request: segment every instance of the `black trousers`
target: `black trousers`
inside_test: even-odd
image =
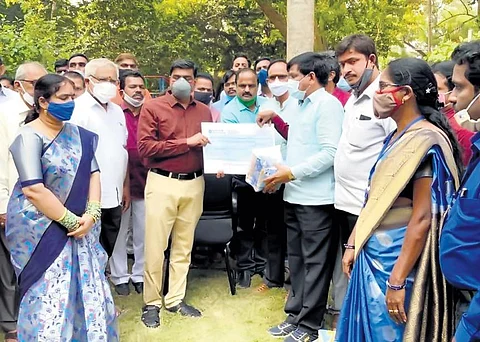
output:
[[[335,260],[338,243],[332,236],[334,211],[333,205],[306,206],[285,202],[285,220],[287,227],[287,246],[291,283],[291,290],[285,308],[287,316],[287,322],[297,325],[303,330],[316,335],[321,326],[326,309],[329,287]]]
[[[107,253],[108,257],[112,255],[119,231],[120,229],[122,213],[122,207],[118,205],[118,207],[106,209],[101,209],[101,225],[100,242],[103,247]]]
[[[344,244],[347,244],[349,238],[358,219],[358,216],[341,210],[335,209],[335,215],[334,220],[337,231],[338,229],[339,238],[341,243],[341,247],[343,252],[342,256],[345,251]]]
[[[16,325],[18,316],[19,302],[19,298],[16,283],[16,276],[10,260],[10,254],[6,245],[5,232],[4,228],[0,228],[0,331],[7,332],[16,330]]]
[[[284,219],[284,209],[283,192],[284,186],[282,189],[273,194],[266,195],[266,217],[267,239],[267,260],[265,272],[265,277],[264,281],[267,286],[272,287],[283,287],[285,282],[285,261],[287,245],[286,244],[286,227]]]
[[[264,272],[267,259],[267,248],[266,215],[266,195],[261,192],[255,192],[252,187],[244,181],[245,177],[237,176],[233,179],[233,185],[237,195],[237,200],[238,210],[237,214],[238,220],[238,227],[233,239],[233,252],[236,258],[236,262],[237,270],[243,272],[250,272],[251,274]]]

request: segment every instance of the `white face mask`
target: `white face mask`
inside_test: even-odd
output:
[[[124,92],[124,98],[123,96],[124,101],[131,105],[132,106],[136,108],[137,108],[143,105],[145,98],[141,99],[143,100],[138,100],[131,97]]]
[[[470,115],[469,115],[468,111],[475,102],[480,96],[480,93],[475,96],[475,97],[470,103],[467,107],[468,108],[458,111],[454,116],[457,122],[461,126],[465,128],[469,129],[470,125],[467,123],[476,123],[480,121],[471,119]]]
[[[100,103],[105,104],[109,101],[114,97],[116,96],[117,91],[117,87],[113,84],[109,82],[102,82],[94,83],[90,78],[90,82],[91,82],[93,87],[92,92],[92,94]]]
[[[290,96],[291,96],[301,101],[303,101],[305,97],[306,93],[306,90],[303,91],[298,89],[299,87],[300,81],[298,80],[289,79],[288,84],[289,92]]]
[[[283,82],[279,80],[275,80],[274,82],[270,83],[268,83],[268,87],[269,87],[273,95],[278,97],[283,95],[289,90],[289,86],[288,82]]]
[[[34,97],[27,92],[26,91],[23,86],[22,81],[19,81],[20,87],[22,88],[23,92],[21,95],[23,99],[29,106],[33,107],[34,105]]]

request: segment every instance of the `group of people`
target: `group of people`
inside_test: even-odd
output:
[[[252,65],[246,54],[237,55],[215,92],[213,76],[199,72],[193,62],[179,59],[171,64],[169,89],[161,96],[151,98],[134,55],[122,52],[114,62],[104,58],[90,60],[83,53],[55,63],[55,74],[49,74],[41,64],[30,61],[19,66],[13,80],[4,77],[0,82],[0,324],[7,341],[118,340],[117,313],[106,275],[107,263],[111,280],[118,295],[130,295],[130,282],[137,293],[143,293],[142,323],[151,328],[159,328],[161,308],[189,317],[201,317],[202,311],[184,302],[195,230],[203,210],[204,182],[202,148],[211,142],[201,132],[201,122],[273,124],[284,161],[266,181],[264,192],[255,192],[242,175],[234,175],[232,185],[238,199],[238,225],[231,244],[236,264],[237,287],[248,288],[255,273],[265,280],[257,291],[286,286],[285,320],[267,331],[272,336],[290,342],[316,340],[323,323],[330,289],[337,341],[474,341],[480,338],[480,280],[474,271],[479,259],[480,236],[474,228],[480,224],[478,163],[480,159],[476,120],[480,118],[480,41],[465,43],[454,49],[451,60],[431,66],[421,59],[404,58],[393,61],[381,72],[374,42],[364,34],[343,38],[334,51],[302,53],[288,61],[261,57]],[[127,262],[128,238],[131,233],[135,261],[130,275]],[[168,292],[163,296],[165,251],[169,248]],[[285,270],[285,257],[288,261],[288,279]]]

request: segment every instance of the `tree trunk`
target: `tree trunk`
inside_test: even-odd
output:
[[[272,0],[256,0],[258,5],[270,21],[280,32],[285,39],[287,38],[287,22],[286,18],[275,9],[272,4]]]

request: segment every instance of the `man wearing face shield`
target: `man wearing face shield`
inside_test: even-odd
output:
[[[18,174],[12,157],[9,151],[9,147],[13,142],[28,113],[33,107],[33,95],[34,85],[39,78],[47,74],[46,69],[40,64],[36,62],[29,62],[19,66],[16,72],[15,81],[16,88],[21,90],[21,98],[17,96],[10,100],[4,103],[0,107],[0,330],[7,334],[6,340],[14,339],[19,305],[16,286],[17,283],[15,274],[11,264],[9,251],[6,246],[5,229],[7,206],[11,193],[18,178]]]
[[[163,271],[164,255],[171,237],[171,245],[169,267],[168,292],[164,298],[165,310],[190,317],[201,317],[201,311],[184,302],[195,229],[203,210],[204,185],[202,148],[209,143],[208,138],[201,134],[201,122],[212,122],[211,113],[207,106],[193,98],[192,92],[197,74],[197,68],[193,62],[184,60],[176,60],[170,68],[170,88],[165,95],[151,100],[144,105],[141,111],[138,130],[138,151],[146,167],[150,169],[147,176],[145,195],[146,218],[145,237],[144,306],[142,311],[142,321],[147,327],[154,328],[160,326],[160,310],[162,306]]]
[[[450,61],[435,63],[432,67],[437,83],[438,88],[439,100],[440,105],[443,106],[440,111],[446,116],[452,128],[456,134],[459,142],[463,150],[463,160],[465,165],[467,165],[472,155],[471,142],[474,132],[460,126],[455,117],[456,113],[453,104],[450,100],[450,96],[455,86],[452,81],[453,70],[456,62]]]
[[[335,158],[335,198],[336,218],[342,246],[347,243],[348,238],[355,224],[363,205],[369,172],[374,164],[388,134],[397,127],[392,119],[380,120],[374,116],[372,100],[378,87],[380,71],[378,67],[378,59],[375,45],[372,39],[364,35],[352,35],[343,39],[336,48],[336,55],[341,66],[343,76],[352,88],[352,94],[345,105],[345,114],[342,134]],[[333,279],[335,298],[334,310],[340,310],[347,287],[347,278],[342,272],[341,258],[337,258]]]
[[[440,264],[446,280],[456,288],[462,290],[457,307],[457,325],[454,340],[459,341],[480,341],[480,277],[477,270],[480,262],[480,237],[479,233],[480,217],[479,213],[480,171],[479,155],[480,147],[480,133],[476,133],[471,140],[473,154],[462,181],[460,189],[451,207],[442,230],[440,241]],[[461,114],[476,123],[480,118],[480,102],[478,98],[480,94],[480,41],[474,41],[459,45],[452,54],[452,58],[455,63],[452,79],[455,86],[449,98],[454,105],[457,115]]]
[[[122,213],[130,207],[129,180],[127,169],[128,155],[126,150],[127,132],[124,113],[119,106],[111,102],[116,93],[119,73],[116,65],[107,58],[92,59],[85,67],[85,76],[86,92],[81,96],[75,99],[75,108],[70,121],[97,134],[99,138],[95,154],[101,173],[101,227],[100,242],[110,258],[112,254],[120,228]]]

